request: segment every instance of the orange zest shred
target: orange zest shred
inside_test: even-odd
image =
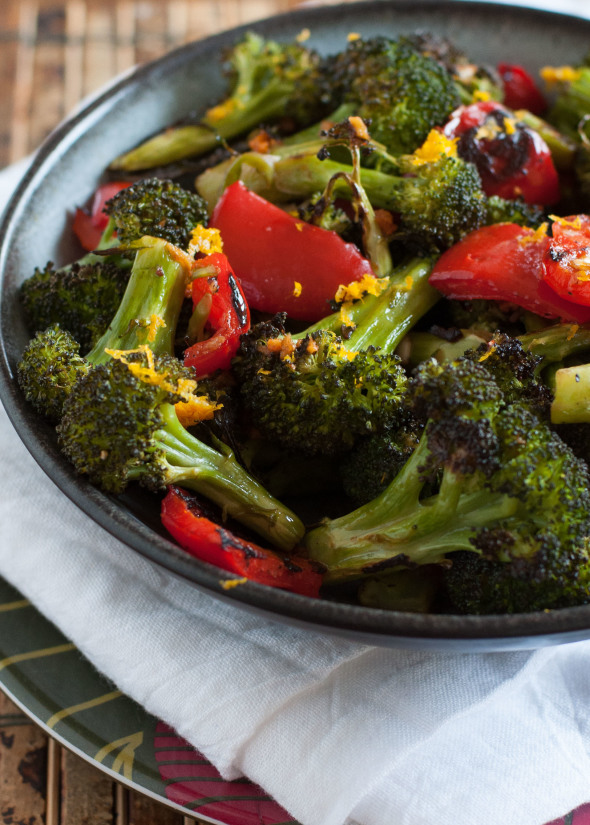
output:
[[[523,246],[532,243],[536,243],[542,241],[546,237],[548,229],[548,225],[545,221],[536,229],[527,234],[523,235],[518,238],[518,243]]]
[[[540,69],[540,76],[549,88],[563,83],[567,84],[577,80],[580,76],[580,71],[570,66],[553,67],[549,66]]]
[[[387,287],[389,282],[389,278],[377,278],[371,273],[365,273],[361,279],[351,282],[347,285],[340,285],[337,290],[335,296],[336,303],[349,303],[353,301],[361,299],[367,294],[377,296],[381,294]]]
[[[448,138],[440,131],[436,129],[432,129],[423,144],[412,154],[412,163],[417,166],[427,163],[433,162],[443,157],[457,157],[457,150],[458,138]]]

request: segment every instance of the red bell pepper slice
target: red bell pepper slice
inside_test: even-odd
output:
[[[459,137],[457,149],[459,156],[475,164],[481,177],[482,187],[487,195],[496,195],[506,199],[521,198],[529,203],[543,205],[555,204],[560,198],[559,178],[548,146],[539,134],[517,120],[513,112],[500,104],[490,100],[459,107],[451,116],[443,130],[446,137]]]
[[[101,185],[95,192],[89,213],[81,208],[76,208],[73,224],[73,230],[84,249],[90,251],[95,250],[100,241],[109,219],[103,210],[106,203],[120,191],[130,186],[130,182],[112,182]]]
[[[547,102],[531,76],[522,66],[508,63],[499,63],[497,69],[502,81],[503,91],[503,103],[512,110],[525,109],[536,115],[541,115],[547,110]]]
[[[435,265],[429,280],[431,284],[449,298],[464,300],[487,299],[513,303],[544,317],[583,323],[590,320],[590,309],[560,297],[543,279],[545,257],[549,248],[550,238],[545,234],[515,224],[505,223],[482,227],[469,234],[455,245],[443,253]]]
[[[238,350],[240,336],[250,328],[250,315],[248,305],[240,284],[233,272],[225,254],[215,253],[195,262],[196,267],[205,268],[213,267],[216,271],[216,276],[196,278],[192,284],[192,294],[194,309],[206,295],[211,295],[211,303],[206,326],[212,333],[209,337],[190,346],[184,351],[184,364],[194,369],[198,378],[212,373],[219,369],[229,369],[232,359]]]
[[[373,274],[369,263],[354,244],[346,243],[334,232],[301,221],[247,189],[239,180],[227,188],[214,209],[209,225],[220,230],[226,254],[243,288],[250,307],[269,313],[284,311],[292,318],[307,321],[318,321],[330,312],[329,303],[334,297],[339,286],[360,279],[366,274]]]
[[[178,487],[170,486],[163,500],[161,512],[162,523],[183,549],[196,558],[253,581],[311,597],[318,597],[323,576],[309,560],[297,557],[282,557],[273,551],[242,539],[207,517],[203,509],[194,495]]]
[[[554,220],[552,228],[552,236],[544,260],[544,278],[546,283],[558,294],[564,298],[585,306],[590,306],[590,216],[582,214]]]

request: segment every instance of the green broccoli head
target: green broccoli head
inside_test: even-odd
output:
[[[452,568],[444,575],[452,607],[460,612],[481,613],[512,613],[576,605],[590,602],[590,501],[588,468],[554,432],[522,407],[513,406],[505,409],[498,418],[497,425],[500,436],[501,451],[498,469],[489,482],[490,493],[507,495],[518,504],[512,516],[475,532],[471,542],[478,554],[452,554]]]
[[[147,349],[142,348],[94,367],[81,377],[69,402],[65,404],[61,421],[57,429],[61,449],[78,471],[107,492],[121,493],[131,479],[140,471],[143,482],[152,489],[162,489],[166,483],[166,466],[164,450],[155,438],[155,433],[164,424],[162,404],[175,404],[183,399],[178,387],[181,381],[192,381],[192,374],[173,357],[165,355],[154,357]]]
[[[124,246],[138,240],[145,235],[162,239],[182,249],[186,249],[190,243],[192,231],[197,224],[206,225],[208,218],[206,204],[198,194],[184,189],[173,181],[151,178],[142,180],[127,188],[123,189],[107,202],[104,212],[111,218],[116,230],[118,243]]]
[[[57,323],[75,338],[83,352],[89,351],[105,331],[120,303],[129,278],[129,269],[118,266],[112,259],[106,257],[90,263],[77,263],[62,269],[56,269],[50,261],[44,269],[37,268],[32,276],[23,283],[20,294],[26,322],[31,333],[44,330],[48,327]]]
[[[146,345],[132,351],[110,351],[111,359],[96,366],[80,379],[64,405],[62,418],[57,430],[60,448],[79,473],[108,493],[122,493],[130,482],[136,481],[153,491],[161,491],[172,483],[201,494],[221,507],[224,513],[258,532],[274,545],[289,550],[302,538],[303,526],[297,517],[273,497],[242,468],[229,447],[217,441],[215,449],[189,433],[179,418],[179,409],[186,425],[212,417],[217,405],[208,398],[197,394],[197,388],[191,372],[170,355],[156,356]]]
[[[270,114],[263,110],[254,125],[262,123],[271,116],[288,115],[298,122],[309,123],[315,119],[326,93],[325,88],[326,81],[322,60],[316,52],[299,42],[282,43],[264,38],[253,32],[248,32],[243,39],[228,52],[226,66],[233,92],[230,98],[207,112],[204,121],[214,126],[232,111],[249,110],[258,96],[273,103],[273,110]]]
[[[402,468],[419,442],[420,428],[417,422],[410,420],[396,429],[364,437],[357,441],[350,452],[345,454],[341,460],[340,473],[343,488],[346,495],[358,506],[371,501],[383,492]]]
[[[439,62],[415,49],[407,38],[392,40],[382,36],[368,39],[359,38],[350,42],[347,48],[330,60],[330,76],[335,101],[356,104],[356,114],[370,123],[371,136],[395,155],[413,152],[424,140],[433,127],[444,123],[448,116],[460,103],[457,86],[451,76]]]
[[[542,605],[546,608],[588,601],[588,537],[590,533],[590,507],[587,465],[579,461],[548,425],[523,406],[505,403],[491,373],[479,364],[463,359],[442,365],[425,364],[408,385],[408,399],[414,399],[414,413],[427,417],[426,427],[417,448],[386,489],[377,498],[347,515],[325,523],[308,534],[307,542],[311,557],[325,564],[332,579],[369,575],[417,565],[439,564],[447,568],[458,551],[467,551],[498,567],[493,580],[515,583],[513,588],[495,590],[496,612],[512,612]],[[488,603],[475,607],[476,591],[465,578],[466,599],[471,599],[471,612],[486,612]]]
[[[483,343],[475,350],[466,351],[464,358],[480,364],[493,375],[498,386],[501,390],[506,404],[520,404],[530,409],[538,416],[548,420],[554,394],[547,385],[537,377],[543,358],[525,349],[520,339],[497,332],[488,344]]]
[[[542,71],[543,76],[556,90],[556,95],[546,118],[556,129],[576,141],[580,141],[580,131],[587,119],[590,108],[590,66],[586,65],[572,67],[564,67],[556,71],[549,68]]]
[[[244,404],[254,423],[267,438],[280,442],[285,448],[308,454],[334,455],[349,449],[357,437],[389,427],[399,416],[406,377],[397,356],[382,354],[372,347],[356,352],[348,350],[339,336],[328,330],[317,330],[296,341],[284,331],[284,318],[276,317],[273,322],[264,322],[254,327],[243,337],[233,368],[240,384]]]
[[[487,199],[481,187],[481,180],[474,165],[458,157],[443,155],[432,161],[416,165],[413,157],[401,159],[400,171],[404,176],[397,179],[396,187],[391,190],[391,207],[400,214],[400,235],[423,246],[438,249],[450,247],[466,234],[487,222]]]
[[[64,405],[79,377],[87,373],[91,366],[79,354],[80,346],[67,331],[55,324],[41,332],[38,332],[25,349],[17,366],[17,381],[27,400],[38,412],[54,422],[59,421]]]

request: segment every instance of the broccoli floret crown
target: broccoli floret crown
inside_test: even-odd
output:
[[[91,263],[75,263],[71,266],[56,270],[51,262],[43,269],[37,268],[32,276],[25,281],[21,288],[21,298],[26,322],[31,333],[44,330],[48,327],[57,323],[75,338],[83,352],[88,351],[103,334],[119,305],[129,278],[129,269],[118,266],[112,259],[105,258]]]
[[[488,344],[483,343],[478,349],[466,351],[464,358],[479,364],[492,374],[503,395],[505,404],[516,403],[527,407],[537,415],[546,419],[548,418],[553,397],[551,389],[537,377],[538,370],[543,358],[525,350],[520,339],[497,332]]]
[[[127,188],[123,189],[106,203],[105,212],[114,222],[119,243],[125,245],[137,240],[144,236],[151,236],[165,240],[184,250],[190,242],[192,231],[197,224],[206,225],[208,218],[206,204],[198,194],[184,189],[173,181],[150,178],[140,181]]]
[[[163,423],[161,404],[177,404],[182,398],[179,389],[180,381],[193,381],[192,373],[173,357],[167,355],[156,357],[144,350],[125,353],[124,361],[114,358],[92,369],[80,378],[70,399],[65,403],[61,421],[57,428],[60,448],[73,464],[77,471],[108,492],[119,493],[124,490],[134,469],[140,469],[143,483],[154,489],[162,489],[165,484],[165,453],[153,436]]]
[[[460,101],[456,84],[440,63],[415,49],[407,39],[392,40],[384,37],[366,39],[359,38],[350,42],[347,48],[332,59],[330,75],[335,97],[339,102],[350,102],[357,105],[357,114],[370,123],[370,130],[374,139],[385,145],[392,154],[412,153],[423,142],[432,127],[442,125]]]
[[[327,80],[323,70],[324,64],[317,52],[298,42],[283,43],[264,38],[253,32],[248,32],[243,39],[228,52],[226,67],[233,90],[230,100],[234,102],[236,108],[247,108],[260,93],[271,94],[285,114],[302,122],[311,122],[325,100]]]
[[[17,366],[17,379],[26,399],[38,412],[54,422],[59,421],[64,404],[81,374],[85,374],[90,368],[85,359],[80,356],[80,347],[73,337],[55,323],[47,329],[36,334],[26,347]]]
[[[279,316],[271,323],[265,322],[252,328],[242,339],[240,349],[232,366],[239,382],[244,403],[254,423],[266,437],[280,441],[285,447],[309,454],[334,454],[348,450],[359,436],[383,429],[399,416],[406,377],[398,356],[381,354],[373,347],[357,352],[348,350],[339,336],[328,330],[317,330],[298,340],[292,339],[284,330]]]

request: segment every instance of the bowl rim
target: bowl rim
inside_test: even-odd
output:
[[[195,586],[241,607],[259,612],[271,619],[283,621],[320,632],[332,632],[369,643],[388,646],[432,647],[436,649],[497,650],[518,647],[533,647],[582,639],[590,636],[590,605],[547,611],[494,616],[401,613],[306,597],[249,582],[226,591],[224,584],[236,577],[189,556],[170,539],[157,533],[122,505],[123,500],[103,493],[75,474],[68,462],[51,447],[49,431],[31,411],[18,389],[7,345],[5,329],[3,324],[0,333],[0,398],[17,433],[38,464],[62,492],[98,524],[141,555]],[[384,6],[407,10],[460,9],[462,13],[517,14],[529,19],[564,22],[590,28],[590,20],[576,15],[532,7],[474,0],[364,0],[358,2],[298,9],[238,27],[179,47],[116,78],[55,129],[41,145],[5,209],[0,231],[0,314],[3,310],[6,267],[11,238],[28,197],[54,160],[68,150],[68,138],[107,102],[128,88],[160,70],[212,49],[219,51],[253,28],[263,33],[276,35],[276,26],[328,22],[336,11],[351,17],[359,12],[374,13]]]

